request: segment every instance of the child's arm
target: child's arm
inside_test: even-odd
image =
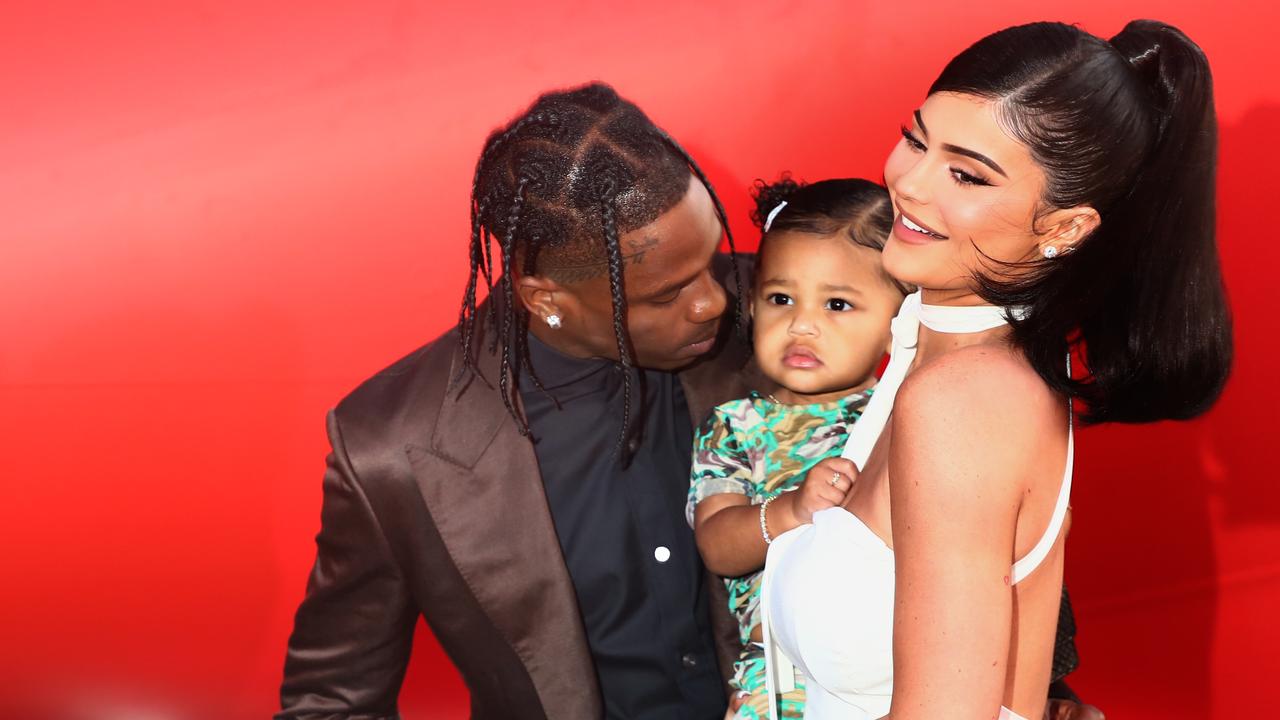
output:
[[[760,569],[764,564],[767,547],[761,531],[759,505],[751,505],[749,495],[726,492],[707,496],[695,505],[693,521],[697,545],[707,567],[717,574],[728,577],[738,577]],[[795,491],[782,493],[771,502],[766,511],[767,528],[771,538],[811,521],[814,512],[841,504],[856,478],[857,468],[849,461],[839,457],[826,459],[810,469],[804,481]],[[837,471],[841,476],[833,485]]]
[[[729,510],[750,514],[751,498],[757,494],[749,456],[742,444],[746,439],[733,427],[732,408],[735,404],[718,407],[694,434],[694,456],[689,491],[689,502],[685,508],[686,518],[694,532],[703,561],[709,570],[732,579],[747,572],[736,569],[743,564],[738,559],[754,550],[748,533],[717,533],[714,537],[705,532],[704,525],[710,516]],[[763,544],[757,524],[755,543]]]

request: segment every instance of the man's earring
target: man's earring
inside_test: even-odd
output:
[[[1042,250],[1043,257],[1047,259],[1051,259],[1055,258],[1058,254],[1058,250],[1055,246],[1049,245],[1050,246],[1045,246]]]
[[[560,316],[557,314],[553,314],[546,316],[545,321],[548,326],[553,329],[560,329],[562,322]]]

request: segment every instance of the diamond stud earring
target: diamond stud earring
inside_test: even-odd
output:
[[[1055,258],[1058,254],[1058,249],[1053,246],[1047,246],[1042,249],[1042,254],[1046,259],[1050,259]]]
[[[562,322],[560,317],[557,313],[546,316],[545,321],[548,326],[553,329],[557,329],[561,327]]]

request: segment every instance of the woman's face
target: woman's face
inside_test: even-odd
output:
[[[974,291],[973,273],[1009,274],[999,263],[1027,261],[1039,256],[1044,238],[1033,230],[1046,179],[1025,145],[1010,137],[997,122],[993,103],[975,96],[938,92],[928,97],[903,130],[903,136],[886,161],[884,176],[894,205],[895,223],[883,253],[884,267],[897,280],[918,285],[931,295],[930,302],[964,298]]]

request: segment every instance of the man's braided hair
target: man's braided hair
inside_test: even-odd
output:
[[[530,432],[516,406],[521,368],[528,368],[535,386],[541,387],[529,364],[527,338],[528,316],[515,299],[511,264],[518,263],[522,274],[540,274],[568,283],[607,273],[612,297],[613,323],[620,365],[624,372],[623,422],[618,445],[625,459],[632,425],[633,356],[627,332],[621,235],[653,222],[685,197],[691,171],[708,190],[728,240],[738,304],[742,295],[736,255],[724,208],[701,168],[673,138],[652,123],[637,106],[619,97],[611,87],[600,83],[544,94],[524,113],[488,137],[476,166],[471,197],[470,271],[460,313],[464,372],[476,374],[477,291],[481,276],[490,293],[500,292],[501,303],[489,302],[492,352],[501,352],[500,389],[503,401],[523,436]],[[498,242],[497,264],[491,247],[495,237]]]

